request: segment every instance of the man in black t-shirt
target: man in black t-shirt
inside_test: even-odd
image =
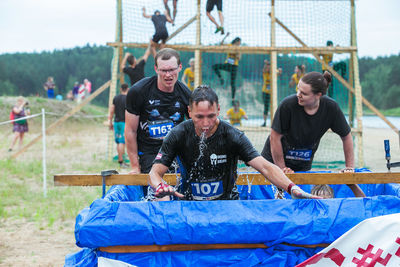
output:
[[[237,199],[238,195],[235,186],[237,175],[237,163],[239,158],[257,170],[267,179],[280,188],[286,189],[295,198],[314,198],[292,183],[288,177],[276,166],[262,158],[244,134],[229,124],[218,119],[220,108],[217,95],[210,87],[204,85],[195,89],[190,98],[189,107],[189,114],[191,119],[184,122],[172,129],[164,141],[154,161],[149,177],[149,185],[154,188],[156,197],[161,197],[172,195],[190,200],[204,200]],[[177,155],[181,161],[183,166],[181,174],[184,179],[179,193],[163,182],[162,178]]]
[[[161,44],[159,45],[159,49],[163,49],[165,46],[166,41],[168,37],[168,32],[166,26],[166,22],[169,22],[173,24],[173,21],[170,16],[169,16],[167,11],[165,11],[163,16],[157,9],[154,13],[154,15],[150,15],[146,14],[145,7],[142,8],[143,12],[143,17],[151,19],[154,25],[155,29],[155,33],[150,41],[150,42],[151,51],[154,57],[156,54],[156,48],[158,45],[158,43],[161,39]]]
[[[144,78],[144,68],[148,58],[150,54],[150,46],[149,46],[142,57],[136,60],[136,59],[132,54],[128,53],[126,53],[122,61],[121,66],[122,71],[129,76],[131,86],[143,78]],[[129,66],[126,66],[126,62],[128,62]]]
[[[267,160],[276,164],[286,173],[291,173],[295,171],[310,171],[314,155],[319,145],[320,140],[327,130],[330,129],[341,137],[343,144],[344,153],[346,165],[346,171],[354,171],[354,160],[353,143],[351,134],[351,130],[338,104],[332,99],[326,96],[326,91],[331,81],[331,76],[329,72],[323,74],[316,72],[309,72],[299,82],[297,95],[293,95],[285,98],[278,107],[272,125],[271,133],[266,142],[262,154]]]
[[[188,116],[188,111],[187,107],[189,102],[190,90],[182,82],[178,81],[178,75],[182,68],[179,55],[175,50],[167,48],[158,52],[155,58],[155,69],[157,76],[143,79],[130,88],[126,100],[126,112],[125,118],[126,124],[125,133],[128,153],[132,170],[131,173],[147,173],[151,170],[152,163],[161,145],[164,138],[172,128],[184,120],[185,115]]]
[[[126,167],[123,161],[123,156],[125,152],[125,139],[124,135],[125,125],[125,113],[126,97],[128,90],[128,84],[125,83],[121,85],[120,94],[113,98],[113,103],[110,108],[108,117],[108,121],[110,130],[114,129],[115,141],[117,145],[118,161],[121,167]],[[113,119],[115,113],[114,124]]]

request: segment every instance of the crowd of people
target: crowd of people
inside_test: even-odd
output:
[[[67,92],[66,97],[67,100],[75,101],[80,102],[91,94],[92,90],[92,84],[86,77],[81,84],[77,81],[74,84],[72,89]],[[54,81],[54,78],[50,76],[47,80],[43,85],[44,90],[46,91],[47,97],[47,98],[52,99],[62,100],[64,98],[63,97],[60,91],[59,94],[56,94],[56,85]]]

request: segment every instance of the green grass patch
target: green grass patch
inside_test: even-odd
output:
[[[0,218],[24,218],[37,224],[39,228],[42,227],[52,226],[55,221],[62,220],[73,219],[84,207],[88,206],[96,199],[101,197],[101,187],[55,187],[53,184],[53,177],[49,173],[47,176],[47,197],[45,198],[43,192],[43,179],[41,161],[35,160],[24,162],[9,160],[0,160],[0,168],[3,172],[0,181]],[[105,162],[100,161],[89,166],[81,165],[79,167],[82,172],[91,172],[96,173],[100,169],[106,169]],[[47,168],[55,170],[55,164],[51,163]]]

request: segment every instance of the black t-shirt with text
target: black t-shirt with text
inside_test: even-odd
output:
[[[157,84],[157,75],[149,78],[144,78],[129,89],[126,102],[126,110],[130,113],[139,116],[139,123],[137,131],[137,137],[138,151],[147,154],[157,154],[164,138],[172,128],[184,120],[184,116],[188,117],[188,109],[189,99],[191,92],[182,82],[177,81],[174,87],[174,91],[170,93],[164,92],[158,89]]]
[[[145,60],[141,59],[136,65],[135,68],[133,68],[129,66],[127,66],[123,68],[123,72],[127,74],[129,77],[131,86],[135,84],[135,83],[143,78],[144,78],[144,74]]]
[[[243,133],[226,122],[221,120],[216,131],[211,137],[202,140],[195,132],[194,124],[192,120],[187,120],[171,130],[171,131],[165,139],[161,148],[153,163],[160,163],[168,167],[177,155],[183,166],[182,175],[183,179],[183,183],[180,190],[185,195],[185,199],[192,200],[238,199],[235,183],[237,176],[237,163],[239,158],[247,163],[260,155],[254,148],[247,137]]]
[[[113,104],[115,107],[115,116],[114,121],[117,122],[125,122],[125,111],[126,99],[126,95],[120,94],[113,98]]]
[[[321,96],[318,111],[313,115],[309,115],[304,111],[304,107],[298,104],[298,100],[296,95],[292,95],[284,98],[276,111],[272,125],[272,129],[283,135],[281,140],[285,165],[296,171],[306,171],[311,169],[312,161],[315,153],[319,145],[320,140],[327,130],[331,129],[334,132],[343,137],[350,133],[351,129],[348,124],[338,104],[332,99],[327,96]],[[270,146],[270,137],[268,137],[261,155],[272,163],[273,161]]]

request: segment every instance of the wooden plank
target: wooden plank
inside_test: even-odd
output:
[[[182,45],[174,44],[176,45],[166,44],[166,47],[172,48],[176,50],[183,51],[192,51],[198,50],[206,52],[215,53],[223,53],[234,52],[254,54],[268,54],[274,51],[278,53],[290,54],[295,53],[302,53],[309,54],[315,52],[319,54],[342,53],[350,53],[357,50],[357,48],[352,46],[348,47],[340,46],[342,47],[325,47],[327,46],[320,47],[275,47],[259,46],[255,47],[243,46],[237,46],[219,45],[215,46],[197,45]],[[131,47],[146,48],[148,45],[148,43],[131,43],[111,42],[106,43],[108,46],[117,47],[123,46],[124,47]]]
[[[262,243],[257,244],[183,244],[161,245],[148,245],[126,246],[118,246],[100,247],[99,250],[104,252],[115,253],[136,253],[157,252],[180,251],[206,250],[221,249],[253,249],[260,248],[265,249],[269,247]],[[321,243],[323,244],[307,245],[300,245],[296,244],[282,243],[285,245],[297,247],[315,248],[318,247],[326,247],[330,244]]]
[[[294,183],[299,184],[375,184],[396,183],[400,183],[400,173],[390,172],[385,172],[381,173],[296,173],[287,175]],[[54,176],[54,186],[102,186],[102,176],[97,174],[59,174]],[[106,177],[106,185],[115,185],[119,184],[130,185],[148,185],[147,179],[149,174],[117,174]],[[246,185],[250,184],[255,185],[266,185],[271,183],[258,173],[242,173],[238,175],[237,184],[240,185]],[[171,185],[175,185],[177,175],[173,174],[166,174],[163,179]]]
[[[166,41],[167,42],[171,39],[173,38],[187,27],[194,21],[196,20],[197,16],[198,15],[195,15],[184,24],[180,27],[167,38]]]

